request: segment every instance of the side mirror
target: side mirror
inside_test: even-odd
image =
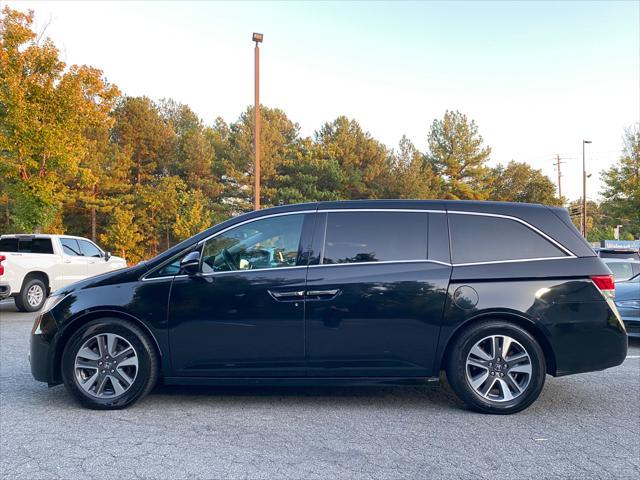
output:
[[[193,251],[188,254],[181,260],[180,265],[180,273],[183,274],[194,275],[198,273],[200,265],[200,253],[197,251]]]
[[[105,252],[104,256],[105,262],[108,262],[112,255],[111,252],[107,252],[109,251]]]

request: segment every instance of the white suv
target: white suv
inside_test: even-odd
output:
[[[41,235],[0,235],[0,299],[12,296],[18,309],[22,311],[36,311],[40,309],[50,293],[64,286],[91,276],[126,267],[125,259],[113,256],[109,252],[105,252],[91,241],[85,238],[66,235]]]

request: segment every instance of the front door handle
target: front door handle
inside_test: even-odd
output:
[[[269,290],[269,294],[277,301],[285,300],[302,299],[306,293],[303,291],[286,291],[282,292],[274,291]]]
[[[340,293],[340,289],[329,289],[327,290],[308,290],[307,292],[307,296],[314,297],[333,297],[339,294]]]

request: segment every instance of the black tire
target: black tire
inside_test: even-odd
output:
[[[34,312],[40,310],[44,304],[47,297],[47,287],[41,279],[37,277],[28,278],[24,281],[21,289],[17,296],[14,297],[14,302],[17,309],[22,312]],[[41,300],[36,304],[30,303],[28,296],[31,288],[41,289]]]
[[[78,330],[67,343],[63,352],[61,369],[63,381],[67,390],[85,407],[102,410],[121,409],[129,406],[149,393],[155,386],[159,373],[159,359],[152,339],[141,329],[135,325],[117,318],[103,318],[89,322]],[[135,350],[138,362],[136,376],[130,387],[121,395],[108,398],[99,398],[88,393],[80,386],[75,370],[75,362],[77,353],[85,343],[98,334],[114,334],[121,337],[128,342]]]
[[[472,409],[479,412],[493,414],[510,414],[519,412],[530,406],[538,397],[544,385],[546,373],[546,365],[543,351],[538,343],[527,331],[516,325],[505,321],[488,321],[474,324],[464,330],[453,340],[446,363],[447,380],[454,392]],[[504,400],[505,396],[502,394],[503,399],[495,400],[483,396],[473,388],[467,375],[467,359],[471,350],[477,343],[490,336],[508,336],[520,344],[526,351],[530,360],[531,373],[528,381],[521,394],[510,400]],[[499,380],[500,371],[495,371],[495,368],[503,368],[506,359],[498,357],[498,364],[493,363],[493,367],[487,370],[487,376],[490,371]],[[503,389],[499,384],[493,392],[499,392]],[[493,377],[487,377],[486,383],[493,381]],[[503,375],[509,375],[508,371],[503,369]],[[483,386],[490,385],[483,382]],[[484,370],[480,369],[481,375]]]

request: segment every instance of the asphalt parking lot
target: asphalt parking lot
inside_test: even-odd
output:
[[[561,378],[548,377],[542,396],[530,409],[511,417],[487,416],[470,412],[444,388],[207,388],[161,387],[137,405],[124,411],[100,412],[85,410],[76,405],[61,386],[50,389],[32,379],[27,359],[29,334],[34,315],[17,313],[11,303],[0,303],[0,476],[7,479],[220,478],[477,478],[640,478],[640,343],[632,341],[627,360],[619,367],[606,371]]]

